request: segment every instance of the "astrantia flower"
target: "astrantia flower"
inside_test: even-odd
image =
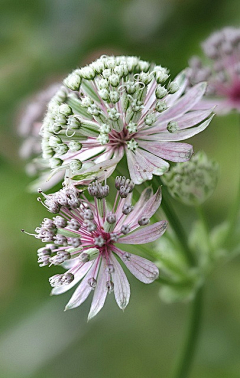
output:
[[[126,153],[130,177],[135,184],[139,184],[146,180],[151,180],[153,175],[161,175],[168,170],[169,164],[166,160],[181,162],[189,160],[192,154],[192,145],[177,142],[187,139],[205,129],[210,121],[211,110],[200,111],[195,108],[205,92],[205,83],[198,84],[184,94],[186,87],[186,81],[184,73],[180,74],[173,82],[169,81],[168,69],[158,66],[152,65],[135,57],[110,57],[104,56],[87,66],[76,70],[63,81],[67,89],[67,94],[64,100],[58,94],[50,101],[42,129],[43,143],[42,141],[43,157],[54,171],[65,170],[70,177],[85,171],[82,162],[88,162],[99,165],[113,158],[114,168]]]
[[[123,262],[135,277],[145,283],[151,283],[158,277],[159,271],[155,264],[141,257],[122,250],[115,244],[142,244],[154,241],[160,237],[166,230],[167,222],[163,221],[148,225],[150,219],[159,207],[161,200],[161,194],[160,189],[153,195],[151,188],[144,189],[137,203],[133,207],[131,201],[134,184],[124,177],[117,177],[115,183],[117,193],[112,210],[108,209],[105,198],[109,192],[109,186],[94,182],[88,186],[89,195],[94,197],[94,203],[88,201],[84,195],[79,196],[79,192],[74,189],[63,189],[53,195],[45,195],[45,205],[49,211],[57,215],[51,219],[45,218],[40,227],[36,229],[36,237],[49,244],[38,250],[38,261],[41,266],[62,265],[69,270],[63,274],[58,274],[50,278],[50,284],[54,287],[51,294],[60,294],[68,290],[81,281],[65,309],[72,309],[82,304],[94,289],[94,293],[89,318],[95,316],[103,307],[107,294],[113,291],[118,305],[122,310],[127,306],[130,296],[130,285],[119,261]]]
[[[228,27],[212,34],[202,45],[203,50],[206,56],[210,60],[208,65],[204,65],[198,57],[193,57],[190,61],[190,67],[188,71],[189,80],[191,85],[194,85],[204,80],[208,80],[208,85],[205,100],[200,103],[202,108],[217,105],[216,112],[220,114],[226,113],[234,109],[240,112],[240,29],[238,28]]]

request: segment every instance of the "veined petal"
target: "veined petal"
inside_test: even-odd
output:
[[[168,170],[169,166],[167,162],[156,156],[151,154],[144,150],[138,150],[138,149],[134,152],[127,150],[127,158],[129,170],[132,181],[136,184],[140,184],[145,181],[152,179],[153,174],[160,175],[164,173]]]
[[[108,292],[106,284],[107,280],[106,265],[106,261],[103,257],[97,278],[97,284],[96,288],[94,292],[93,298],[90,310],[88,317],[88,321],[89,320],[95,316],[102,308],[105,302],[106,298]]]
[[[177,131],[173,133],[167,132],[161,132],[154,134],[141,136],[141,139],[146,140],[150,140],[157,141],[155,140],[164,141],[179,141],[190,138],[191,137],[199,133],[207,128],[213,117],[214,116],[211,116],[204,122],[198,126],[197,127],[193,127],[189,129]],[[140,138],[140,135],[137,137]]]
[[[164,159],[175,162],[184,162],[190,159],[193,153],[193,149],[192,145],[186,143],[170,142],[151,142],[141,141],[140,143],[139,141],[139,146],[156,155]]]
[[[130,296],[130,286],[127,278],[121,266],[114,256],[113,257],[112,255],[111,260],[114,266],[114,273],[112,274],[112,278],[114,285],[114,292],[116,301],[119,307],[123,310],[124,310],[129,302]]]
[[[99,260],[97,258],[88,272],[78,287],[75,291],[70,300],[67,304],[65,310],[71,309],[80,306],[87,298],[92,290],[91,286],[89,285],[88,280],[93,277],[95,270],[96,269],[97,269],[99,264]]]
[[[145,188],[141,194],[140,198],[139,199],[135,205],[132,212],[127,216],[127,220],[126,221],[127,223],[131,223],[139,219],[139,217],[138,215],[141,210],[153,195],[153,192],[151,187],[147,187],[149,188]],[[118,225],[118,227],[117,232],[119,228],[119,223]]]
[[[174,105],[159,115],[158,120],[159,122],[168,121],[172,120],[182,115],[193,108],[201,99],[205,92],[206,88],[206,84],[207,83],[203,82],[196,85],[189,90],[188,90],[186,94],[181,97]]]
[[[121,238],[120,238],[118,242],[122,244],[143,244],[148,243],[154,241],[160,237],[166,231],[167,225],[167,221],[161,221],[154,224],[139,229],[128,235]]]
[[[112,249],[121,259],[132,274],[139,280],[144,283],[149,284],[153,282],[154,280],[158,278],[159,274],[159,270],[155,264],[148,260],[142,257],[132,254],[127,253],[128,257],[129,258],[125,258],[126,255],[127,254],[117,248]]]
[[[213,109],[208,109],[206,110],[201,110],[191,111],[180,117],[175,119],[176,120],[178,129],[181,130],[192,127],[198,124],[209,117],[213,112]],[[150,134],[159,132],[160,131],[167,131],[168,122],[163,122],[147,130],[145,127],[146,134]]]
[[[64,293],[70,289],[78,283],[86,274],[93,264],[93,261],[89,261],[79,268],[79,269],[74,275],[74,279],[70,284],[66,285],[62,285],[58,287],[54,287],[51,292],[51,295],[58,295]]]

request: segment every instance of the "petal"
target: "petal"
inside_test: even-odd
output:
[[[105,302],[106,298],[108,292],[106,284],[107,280],[106,265],[106,261],[103,257],[101,264],[98,275],[96,288],[94,292],[93,298],[89,314],[88,316],[88,320],[89,320],[95,316],[102,308]]]
[[[133,212],[127,217],[126,222],[128,224],[134,224],[134,223],[138,225],[137,223],[139,219],[143,216],[150,219],[160,206],[162,197],[161,193],[161,189],[159,188],[155,194],[151,196],[148,200],[142,203],[140,207],[139,205],[136,209],[134,208]]]
[[[112,278],[114,285],[114,292],[116,301],[119,307],[124,310],[129,302],[130,296],[130,286],[126,276],[121,266],[114,256],[113,255],[111,259],[113,266],[114,264],[114,273],[112,274]]]
[[[159,115],[158,120],[159,122],[168,121],[172,120],[184,114],[188,111],[192,109],[201,99],[205,92],[206,88],[206,84],[207,83],[203,82],[196,85],[187,91],[186,94],[181,97],[175,104],[165,111]]]
[[[161,221],[154,224],[139,229],[128,235],[123,237],[118,240],[118,243],[125,244],[143,244],[148,243],[154,241],[160,237],[166,230],[167,226],[167,221]]]
[[[54,287],[51,292],[51,295],[58,295],[63,293],[67,291],[77,284],[86,274],[91,267],[93,263],[93,261],[89,261],[79,268],[79,270],[74,275],[74,279],[71,283],[67,285],[63,285],[58,287]]]
[[[141,136],[142,139],[148,140],[152,140],[157,141],[155,140],[164,141],[178,141],[182,140],[187,139],[199,133],[205,129],[207,128],[213,117],[214,116],[210,116],[206,121],[199,125],[199,126],[184,130],[177,131],[173,133],[167,132],[161,132],[154,134]],[[140,135],[138,135],[138,138],[140,138]],[[139,140],[137,141],[141,143]]]
[[[191,127],[198,124],[210,116],[213,112],[214,108],[210,109],[204,110],[198,110],[189,112],[175,119],[176,120],[178,129],[181,130]],[[167,131],[168,122],[164,122],[155,126],[150,129],[146,130],[146,134],[155,133],[159,132],[160,131]]]
[[[186,143],[170,142],[157,142],[151,141],[147,142],[145,141],[141,141],[140,143],[139,141],[139,146],[156,155],[164,159],[175,162],[184,162],[190,159],[193,153],[193,149],[192,145]]]
[[[92,289],[88,282],[89,278],[93,278],[95,270],[98,268],[99,263],[99,259],[98,259],[96,260],[95,260],[92,266],[78,287],[75,291],[70,300],[67,304],[65,310],[71,309],[80,306],[87,298],[92,290]]]
[[[127,150],[127,158],[129,170],[132,181],[136,184],[140,184],[145,181],[152,179],[153,174],[160,175],[164,173],[168,170],[169,166],[167,162],[156,156],[151,154],[146,151],[141,149],[138,149],[134,152]]]
[[[116,248],[112,249],[121,259],[129,270],[136,278],[142,282],[147,284],[151,283],[156,279],[158,278],[159,274],[159,270],[155,264],[148,260],[139,256],[132,254],[128,254],[128,258],[126,260],[125,255],[126,254],[122,251]]]

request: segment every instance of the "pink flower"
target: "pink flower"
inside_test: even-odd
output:
[[[109,192],[109,187],[96,182],[91,183],[88,189],[90,196],[94,196],[94,203],[88,201],[84,195],[79,196],[79,192],[74,189],[63,189],[53,195],[45,195],[45,205],[49,211],[58,215],[52,219],[45,218],[40,227],[36,229],[36,237],[49,244],[38,250],[38,261],[41,266],[62,265],[69,270],[63,274],[58,274],[50,278],[50,282],[53,287],[52,294],[62,294],[80,282],[78,286],[67,305],[65,309],[71,309],[81,305],[94,289],[94,293],[88,319],[96,315],[102,309],[108,293],[114,292],[116,302],[121,309],[125,309],[129,301],[130,295],[130,286],[119,260],[127,267],[136,278],[145,283],[151,283],[158,277],[159,271],[155,264],[144,258],[122,250],[117,245],[123,244],[138,245],[155,241],[166,231],[167,221],[162,221],[149,225],[149,220],[161,204],[161,194],[160,189],[153,195],[151,187],[144,190],[135,206],[131,205],[132,191],[135,184],[123,177],[117,177],[115,181],[117,192],[112,210],[108,210],[105,198]]]
[[[42,130],[43,140],[42,146],[44,159],[49,162],[50,167],[57,172],[64,169],[69,177],[76,175],[86,178],[86,170],[89,170],[89,164],[101,166],[103,162],[114,160],[111,169],[115,168],[118,162],[126,155],[131,180],[136,184],[152,179],[153,175],[162,175],[168,170],[169,164],[166,160],[174,162],[183,162],[189,160],[193,152],[192,146],[182,141],[191,137],[204,130],[208,125],[211,119],[211,109],[203,110],[195,110],[205,91],[206,83],[201,83],[186,91],[187,81],[183,72],[174,81],[170,82],[168,70],[160,66],[152,65],[135,57],[102,57],[90,65],[75,71],[65,79],[64,83],[68,89],[68,93],[63,101],[57,94],[50,102]]]
[[[212,34],[202,45],[203,50],[206,56],[210,60],[208,65],[204,65],[198,57],[193,57],[189,63],[190,67],[188,70],[189,84],[193,85],[204,80],[208,81],[208,85],[205,98],[199,103],[199,109],[211,106],[216,106],[216,112],[219,114],[227,113],[235,109],[235,110],[240,111],[240,28],[227,27]]]

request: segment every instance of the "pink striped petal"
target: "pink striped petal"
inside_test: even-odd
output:
[[[107,266],[106,261],[103,257],[101,264],[98,275],[96,288],[94,292],[93,298],[90,310],[88,317],[88,321],[89,320],[95,316],[102,308],[105,302],[106,298],[108,292],[106,284],[107,280],[108,279],[106,270]]]
[[[66,285],[62,285],[58,287],[54,287],[51,292],[51,295],[58,295],[64,293],[70,289],[78,283],[86,274],[93,264],[93,261],[90,261],[86,263],[74,274],[74,279],[70,284]]]
[[[116,248],[112,249],[121,259],[132,274],[139,280],[144,283],[149,284],[153,282],[154,280],[158,278],[159,274],[159,270],[155,264],[148,260],[142,257],[132,254],[127,253],[127,259],[126,257],[126,253]]]
[[[164,159],[175,162],[184,162],[190,159],[193,153],[193,149],[192,145],[186,143],[170,142],[154,142],[139,141],[139,146],[156,155]]]
[[[169,164],[160,158],[147,152],[147,151],[137,149],[135,152],[127,150],[127,158],[130,175],[132,181],[136,184],[140,184],[147,180],[152,180],[153,174],[160,175],[166,172],[169,168]]]
[[[167,132],[160,132],[155,134],[149,135],[145,135],[140,137],[140,132],[138,135],[138,142],[140,142],[139,140],[140,138],[144,140],[150,140],[157,141],[155,140],[164,141],[179,141],[190,138],[191,137],[199,133],[207,128],[213,117],[214,116],[211,116],[204,122],[198,126],[197,127],[193,127],[189,129],[177,131],[173,133]]]
[[[159,122],[168,121],[172,120],[184,114],[188,111],[192,109],[201,99],[205,92],[206,88],[206,84],[207,83],[203,82],[196,85],[189,90],[188,90],[186,94],[181,97],[174,105],[159,115],[158,120]]]
[[[154,241],[160,237],[166,230],[167,226],[167,221],[161,221],[154,224],[139,229],[128,235],[121,238],[120,238],[118,242],[122,244],[143,244],[148,243]]]
[[[114,273],[112,274],[112,278],[114,285],[114,292],[116,301],[119,307],[124,310],[128,304],[129,303],[130,295],[130,286],[126,276],[121,266],[114,256],[113,255],[111,259],[113,266],[114,264]]]
[[[127,217],[125,222],[129,224],[132,223],[139,219],[139,215],[138,215],[141,210],[145,205],[150,198],[152,197],[153,193],[152,188],[150,187],[146,188],[145,188],[141,194],[141,195],[138,201],[135,205],[133,210]],[[119,224],[118,225],[119,227]],[[117,230],[118,232],[118,229]]]
[[[94,276],[95,269],[98,269],[99,261],[97,258],[88,272],[78,287],[75,291],[70,300],[67,304],[65,310],[71,309],[80,306],[87,298],[92,290],[91,286],[89,285],[88,280]]]

